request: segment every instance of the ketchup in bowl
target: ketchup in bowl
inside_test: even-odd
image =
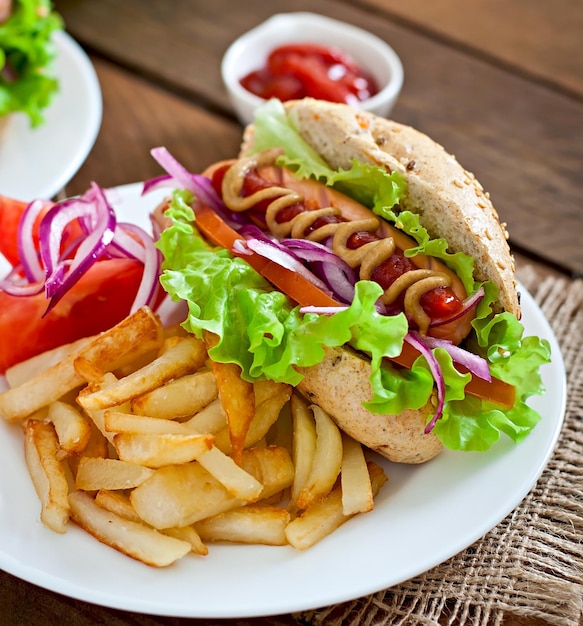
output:
[[[268,56],[265,66],[246,75],[240,81],[241,85],[250,92],[264,99],[277,98],[283,101],[305,97],[311,97],[327,101],[351,104],[368,99],[378,92],[378,87],[373,77],[350,56],[338,48],[309,43],[285,44],[274,49]]]

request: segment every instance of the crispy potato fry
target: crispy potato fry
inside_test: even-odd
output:
[[[118,455],[121,460],[146,466],[152,468],[158,468],[168,465],[187,463],[197,459],[211,448],[214,439],[212,435],[192,433],[188,434],[130,434],[122,433],[114,436],[113,443]]]
[[[58,439],[54,428],[52,424],[34,420],[29,420],[24,424],[25,442],[25,456],[26,464],[34,486],[41,503],[41,520],[45,526],[58,533],[65,533],[70,511],[68,499],[69,489],[68,481],[63,466],[57,458],[58,448]]]
[[[147,393],[132,400],[131,406],[132,412],[139,414],[162,418],[174,419],[192,416],[208,405],[217,398],[218,390],[214,375],[211,371],[199,371],[175,379]]]
[[[55,401],[49,405],[48,409],[47,418],[54,426],[59,442],[59,449],[56,457],[61,460],[70,456],[78,454],[84,451],[90,440],[92,431],[91,424],[76,408],[69,404],[61,401]]]
[[[51,403],[82,384],[83,380],[75,370],[74,363],[76,358],[81,357],[98,364],[103,370],[114,369],[123,361],[123,357],[133,350],[146,352],[162,342],[162,328],[159,320],[148,307],[143,307],[111,329],[95,337],[89,344],[70,354],[52,366],[21,384],[0,394],[0,416],[10,422],[14,422],[28,416],[38,409]]]
[[[342,436],[343,444],[343,453],[341,469],[341,480],[343,513],[345,516],[371,511],[374,507],[372,487],[365,457],[361,444],[343,432]]]
[[[109,443],[113,443],[114,433],[106,431],[105,424],[105,409],[97,410],[92,410],[85,407],[85,398],[87,394],[94,393],[107,389],[116,384],[118,380],[112,372],[106,372],[100,380],[89,383],[77,396],[77,403],[86,410],[85,412]],[[127,410],[127,406],[116,407],[119,413],[123,410]]]
[[[75,479],[75,488],[87,491],[95,491],[103,489],[110,490],[116,490],[133,488],[141,484],[153,474],[153,470],[147,467],[117,459],[82,457],[79,462]]]
[[[239,366],[211,362],[208,352],[217,338],[209,333],[201,341],[180,327],[163,330],[158,317],[145,307],[109,331],[29,360],[11,372],[14,387],[0,394],[0,415],[11,422],[24,418],[26,463],[41,503],[41,519],[46,526],[62,534],[69,519],[107,545],[149,565],[166,566],[190,552],[197,555],[208,555],[207,540],[274,545],[286,545],[305,550],[357,513],[372,510],[373,499],[386,479],[381,467],[367,463],[361,446],[340,431],[329,415],[316,405],[309,406],[289,385],[267,381],[249,383],[241,379]]]
[[[289,400],[291,393],[291,386],[271,381],[260,381],[253,385],[255,400],[255,414],[248,430],[245,441],[245,448],[254,445],[264,437],[277,419],[284,404]],[[231,445],[229,429],[224,429],[216,434],[215,445],[225,453],[231,454]]]
[[[88,383],[97,383],[102,379],[105,373],[97,364],[82,356],[78,356],[73,363],[75,370],[84,381]]]
[[[235,497],[247,501],[255,501],[260,497],[263,490],[263,485],[254,477],[237,464],[233,458],[223,453],[217,448],[213,446],[210,450],[198,458],[198,462]]]
[[[318,501],[287,525],[285,532],[288,543],[298,550],[305,550],[332,533],[336,529],[353,516],[343,514],[342,491],[341,487],[337,486],[322,499]],[[378,494],[380,489],[387,479],[381,467],[370,462],[368,466],[374,495]]]
[[[109,409],[104,411],[104,427],[107,432],[112,433],[141,434],[199,434],[194,429],[182,423],[173,421],[169,419],[139,415],[117,411],[112,409]]]
[[[210,518],[197,522],[194,526],[203,541],[224,541],[242,543],[273,545],[281,546],[287,544],[285,529],[290,519],[290,514],[286,509],[269,506],[247,506],[219,514]]]
[[[52,366],[61,361],[71,354],[78,351],[92,341],[94,337],[87,337],[55,348],[39,354],[26,360],[12,366],[6,370],[5,375],[8,384],[11,388],[19,386],[28,380],[40,374]]]
[[[94,391],[82,391],[83,405],[87,411],[101,410],[128,402],[162,385],[170,380],[198,370],[203,365],[206,358],[206,352],[203,343],[194,337],[181,338],[174,337],[166,340],[171,346],[161,352],[160,356],[150,363],[129,375],[117,381],[114,385]]]
[[[190,419],[182,423],[197,431],[207,433],[216,434],[227,426],[226,415],[222,406],[220,400],[216,399],[203,409],[196,414]]]
[[[134,522],[143,523],[130,502],[129,497],[122,493],[113,491],[101,490],[96,494],[95,500],[96,504],[109,511]],[[186,541],[191,544],[191,552],[201,555],[208,555],[208,548],[205,546],[196,530],[191,525],[186,527],[165,529],[161,532],[172,537]]]
[[[295,508],[298,497],[308,479],[313,462],[316,449],[316,442],[317,438],[314,418],[306,403],[296,394],[292,394],[290,408],[292,417],[293,431],[292,453],[295,470],[294,480],[291,491],[291,507]]]
[[[191,551],[192,553],[204,556],[208,554],[208,548],[203,542],[199,534],[193,526],[186,526],[184,527],[169,528],[161,531],[162,533],[180,540],[188,542],[191,546]]]
[[[231,447],[231,454],[236,463],[240,463],[248,431],[252,420],[255,414],[255,397],[252,383],[245,381],[241,378],[241,370],[239,366],[231,363],[224,363],[210,362],[215,377],[221,403],[227,416],[228,430]]]
[[[342,437],[339,429],[328,414],[315,404],[310,406],[315,419],[317,439],[316,440],[316,448],[308,477],[296,499],[296,505],[299,510],[304,510],[328,494],[334,485],[340,472],[342,460]]]
[[[134,509],[128,497],[125,493],[118,491],[113,491],[105,489],[100,489],[95,495],[95,502],[103,508],[124,518],[135,522],[142,523],[141,519]]]
[[[74,491],[69,496],[72,518],[76,523],[103,543],[110,546],[131,557],[152,566],[161,567],[168,566],[191,551],[192,547],[190,543],[161,533],[150,527],[131,521],[100,507],[89,495],[82,491]]]
[[[82,454],[84,456],[71,456],[66,459],[67,464],[73,476],[76,476],[78,466],[81,458],[94,458],[96,457],[107,458],[109,454],[109,444],[107,440],[94,423],[92,421],[91,426],[91,432],[89,440]]]
[[[136,511],[145,522],[159,529],[186,526],[200,520],[234,508],[244,506],[245,502],[233,496],[228,490],[197,462],[187,464],[167,466],[156,471],[152,477],[131,492],[130,499]],[[293,479],[293,465],[288,452],[283,448],[269,447],[271,448],[255,448],[244,452],[241,467],[263,484],[262,498],[268,497],[289,487]]]

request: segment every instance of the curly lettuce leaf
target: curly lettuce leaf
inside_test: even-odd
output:
[[[242,259],[232,256],[226,249],[210,247],[200,236],[196,230],[189,192],[175,192],[168,214],[173,224],[163,232],[157,245],[164,255],[162,285],[174,299],[187,301],[189,312],[183,327],[200,338],[206,330],[219,336],[219,342],[208,352],[215,361],[238,363],[245,379],[252,381],[266,378],[295,385],[302,379],[296,368],[314,365],[322,360],[325,346],[339,346],[352,342],[357,349],[366,350],[379,365],[385,356],[397,356],[400,352],[409,326],[404,315],[389,317],[378,314],[376,304],[382,290],[375,282],[362,281],[357,285],[354,301],[350,307],[332,316],[303,315],[283,293],[273,290],[272,286]]]
[[[0,24],[0,117],[16,112],[22,112],[28,116],[32,127],[40,125],[44,120],[43,110],[50,104],[59,87],[58,80],[49,72],[55,53],[51,39],[54,32],[63,28],[63,22],[59,15],[52,11],[52,3],[48,0],[15,0],[12,13],[9,19]]]
[[[409,211],[399,211],[398,204],[408,191],[405,177],[397,171],[391,173],[379,166],[353,161],[349,169],[333,170],[301,136],[294,125],[293,119],[288,117],[281,102],[277,100],[270,100],[257,110],[254,121],[254,151],[275,147],[284,147],[284,155],[278,160],[279,164],[291,168],[299,178],[314,178],[338,190],[370,208],[373,212],[394,225],[411,237],[418,245],[406,251],[406,256],[411,257],[420,254],[430,255],[441,260],[459,276],[468,294],[472,294],[478,287],[473,278],[474,259],[463,253],[450,254],[445,238],[431,239],[426,229],[420,224],[419,216]]]
[[[171,296],[188,301],[189,315],[184,327],[200,336],[205,329],[215,333],[221,338],[210,354],[214,360],[239,363],[247,380],[267,378],[296,385],[301,378],[296,369],[318,363],[323,355],[323,347],[348,344],[370,356],[372,397],[365,405],[371,412],[397,414],[408,408],[417,409],[425,405],[434,393],[434,381],[425,360],[420,356],[409,370],[391,365],[386,358],[399,354],[408,329],[404,316],[386,317],[378,314],[375,304],[381,292],[380,286],[367,280],[357,283],[354,303],[345,310],[330,316],[305,315],[242,260],[222,250],[211,248],[197,235],[189,194],[176,191],[169,215],[174,224],[162,234],[159,246],[165,256],[163,284]],[[534,427],[541,417],[525,402],[533,395],[544,393],[539,366],[550,362],[549,343],[536,337],[523,337],[524,329],[518,320],[510,314],[492,315],[491,306],[497,299],[496,286],[484,283],[485,296],[477,308],[471,350],[488,359],[492,375],[516,387],[516,403],[508,408],[464,394],[470,375],[459,374],[446,350],[437,349],[433,351],[440,365],[445,384],[445,405],[443,415],[433,430],[446,447],[458,450],[487,450],[504,434],[519,443]],[[480,286],[473,279],[473,259],[462,254],[450,254],[443,239],[431,240],[415,214],[395,208],[406,189],[403,178],[377,167],[355,162],[349,170],[333,171],[301,138],[278,101],[269,101],[257,114],[255,124],[255,149],[282,145],[286,151],[280,163],[292,167],[298,176],[311,176],[332,185],[368,206],[410,235],[419,244],[407,254],[429,254],[439,258],[458,273],[469,294]]]

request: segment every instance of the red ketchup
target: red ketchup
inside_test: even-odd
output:
[[[265,99],[277,98],[283,101],[307,97],[311,97],[327,101],[354,104],[367,99],[378,93],[379,89],[373,77],[364,69],[360,67],[352,57],[337,48],[308,43],[285,44],[273,50],[269,55],[265,66],[248,74],[240,80],[241,85],[252,93]]]

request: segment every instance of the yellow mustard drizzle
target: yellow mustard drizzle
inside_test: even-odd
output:
[[[374,269],[390,258],[397,249],[393,237],[384,237],[353,249],[346,245],[352,234],[365,231],[376,233],[382,224],[374,215],[367,219],[328,223],[314,229],[306,237],[305,233],[321,217],[331,215],[341,217],[340,209],[332,206],[302,211],[288,221],[279,223],[276,218],[281,210],[303,201],[303,197],[296,191],[277,185],[267,187],[245,197],[241,195],[246,174],[255,169],[272,165],[283,152],[275,147],[238,160],[227,170],[222,183],[223,201],[228,208],[237,212],[249,210],[261,201],[270,200],[265,213],[266,225],[272,234],[280,238],[290,237],[320,242],[332,237],[332,251],[351,267],[358,270],[360,279],[370,280]],[[400,276],[384,291],[380,301],[390,306],[404,293],[404,313],[415,322],[420,332],[426,334],[431,320],[421,305],[420,300],[424,294],[438,287],[451,287],[451,277],[444,273],[428,269],[417,269],[406,272]]]

